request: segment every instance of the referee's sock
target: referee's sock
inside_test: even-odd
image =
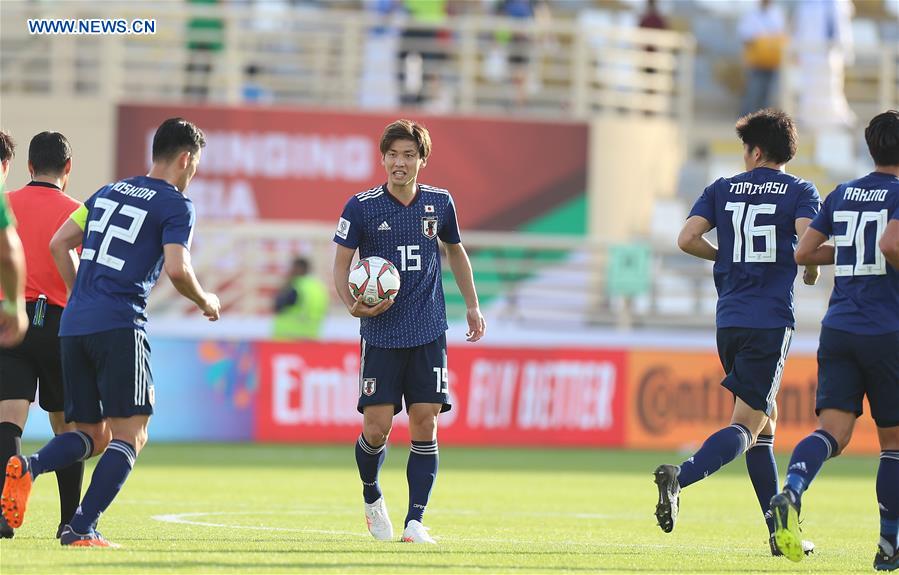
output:
[[[21,438],[23,430],[19,426],[11,422],[5,421],[0,423],[0,462],[2,462],[2,467],[0,467],[0,492],[5,482],[5,473],[6,463],[10,457],[21,454]]]
[[[74,463],[88,459],[92,454],[94,447],[93,441],[90,436],[80,431],[62,433],[56,436],[36,453],[29,458],[29,468],[34,480],[43,472],[59,470],[69,466]]]
[[[92,475],[91,481],[83,500],[75,512],[69,524],[75,533],[86,534],[95,526],[100,516],[108,507],[122,488],[135,463],[136,453],[132,445],[122,440],[114,439],[110,443],[104,453],[100,458]]]
[[[748,472],[770,534],[774,532],[775,528],[773,515],[770,511],[770,500],[778,493],[778,471],[773,449],[774,436],[760,434],[755,444],[746,452],[745,457]]]
[[[84,468],[84,461],[78,461],[66,467],[56,470],[56,476],[57,480],[60,504],[60,524],[67,524],[72,518],[80,502]]]

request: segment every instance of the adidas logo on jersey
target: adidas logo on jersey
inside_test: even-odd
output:
[[[386,221],[384,221],[379,225],[378,230],[379,231],[390,231],[391,227],[389,225]]]

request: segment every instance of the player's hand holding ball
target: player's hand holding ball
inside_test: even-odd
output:
[[[209,321],[217,321],[220,317],[220,311],[221,305],[219,299],[215,294],[206,292],[203,301],[199,306],[203,313],[203,315],[209,319]]]
[[[373,317],[382,314],[393,305],[394,300],[390,299],[386,299],[373,306],[367,304],[360,298],[358,298],[350,310],[351,315],[358,318],[367,317]]]
[[[348,285],[351,295],[356,299],[349,312],[355,317],[373,317],[385,312],[392,305],[400,287],[400,275],[394,264],[383,258],[375,256],[360,259],[349,272]]]

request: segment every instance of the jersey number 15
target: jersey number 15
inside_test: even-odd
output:
[[[133,244],[137,238],[148,211],[129,205],[122,205],[106,198],[97,198],[94,203],[94,208],[103,212],[98,219],[89,221],[87,226],[88,238],[91,233],[97,232],[103,236],[98,250],[86,248],[82,250],[81,260],[94,260],[99,264],[121,271],[126,261],[109,254],[109,248],[112,240],[117,238],[127,242]],[[126,228],[109,224],[110,219],[117,209],[119,214],[131,218],[131,224]]]

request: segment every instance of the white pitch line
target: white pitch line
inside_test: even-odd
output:
[[[186,518],[193,517],[232,515],[259,515],[263,514],[272,515],[276,512],[249,512],[203,512],[157,515],[151,517],[153,520],[170,523],[223,528],[258,530],[323,534],[348,535],[362,537],[369,537],[369,534],[348,531],[277,527],[267,526],[252,526],[195,521]]]
[[[188,518],[197,517],[253,515],[293,515],[304,513],[303,511],[244,511],[240,512],[197,512],[159,515],[151,516],[153,520],[169,523],[220,528],[256,530],[261,531],[306,533],[326,535],[347,535],[367,539],[371,537],[368,533],[349,531],[265,526],[255,525],[242,525],[196,521]],[[618,548],[663,549],[682,549],[681,545],[657,544],[610,543],[586,542],[554,541],[551,545],[570,547]],[[452,537],[443,539],[447,542],[482,543],[494,543],[518,545],[545,545],[548,541],[542,540],[537,541],[533,540],[498,538],[477,538]],[[758,546],[748,546],[736,547],[730,546],[729,550],[745,551],[749,552],[756,550]],[[442,537],[434,537],[439,541]]]

